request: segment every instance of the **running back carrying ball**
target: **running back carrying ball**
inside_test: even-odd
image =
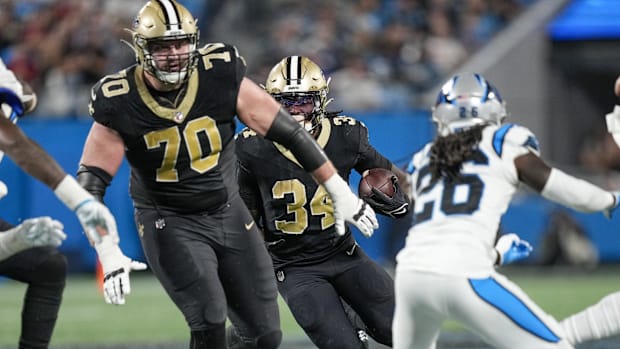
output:
[[[391,198],[394,194],[395,190],[392,179],[396,175],[391,171],[386,169],[380,168],[374,168],[366,171],[360,181],[358,191],[360,197],[364,198],[372,195],[372,188],[375,188]]]

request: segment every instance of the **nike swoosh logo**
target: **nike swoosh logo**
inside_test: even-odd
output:
[[[245,229],[249,231],[253,226],[254,225],[254,221],[252,221],[252,222],[244,224],[245,228]]]

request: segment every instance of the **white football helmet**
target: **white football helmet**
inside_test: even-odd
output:
[[[443,85],[432,110],[432,121],[436,124],[439,135],[444,136],[449,134],[466,130],[475,125],[486,123],[500,125],[507,116],[505,104],[496,88],[481,75],[474,73],[463,73],[454,76]]]
[[[165,84],[178,85],[186,81],[197,64],[197,47],[199,36],[199,31],[196,20],[186,8],[174,0],[148,1],[142,8],[134,20],[131,32],[133,39],[133,48],[136,54],[137,61],[145,71],[149,73]],[[190,46],[188,55],[171,55],[167,57],[168,62],[167,66],[181,66],[170,71],[158,67],[151,51],[152,45],[173,40],[188,40]]]
[[[303,125],[306,130],[310,132],[316,129],[324,117],[326,112],[326,106],[332,100],[327,98],[330,79],[326,79],[322,70],[317,64],[308,58],[303,56],[288,56],[283,59],[272,68],[267,78],[264,89],[286,108],[289,106],[303,104],[310,101],[314,104],[313,109],[304,115]]]

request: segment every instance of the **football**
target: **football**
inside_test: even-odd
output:
[[[391,178],[396,175],[391,171],[386,169],[380,168],[375,168],[365,171],[359,183],[358,190],[359,195],[361,198],[371,196],[373,187],[390,197],[394,196],[395,189]]]
[[[27,113],[31,112],[36,108],[37,104],[37,98],[36,94],[30,84],[24,80],[23,80],[19,78],[18,79],[21,83],[23,87],[24,103],[24,112]]]

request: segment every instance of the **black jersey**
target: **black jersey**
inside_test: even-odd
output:
[[[184,94],[176,109],[159,103],[144,82],[142,67],[135,65],[100,80],[94,87],[91,95],[90,112],[95,121],[118,132],[124,141],[126,157],[131,167],[130,191],[135,204],[140,207],[154,206],[181,212],[194,212],[216,208],[225,202],[231,193],[238,190],[234,175],[235,162],[234,147],[236,104],[239,87],[246,70],[245,62],[239,55],[235,47],[220,43],[207,45],[200,49],[197,67],[186,83]]]
[[[258,136],[252,130],[246,129],[237,135],[237,153],[239,161],[239,179],[241,195],[251,211],[259,213],[260,217],[258,221],[264,231],[266,241],[276,267],[286,264],[308,264],[327,258],[343,249],[351,246],[352,239],[349,229],[344,237],[340,237],[335,231],[335,221],[331,200],[326,190],[315,182],[309,173],[305,171],[290,152],[280,145]],[[361,173],[367,169],[379,167],[387,169],[391,168],[391,162],[379,153],[369,144],[367,127],[358,120],[344,116],[323,119],[317,140],[337,169],[339,173],[347,182],[352,169]]]

